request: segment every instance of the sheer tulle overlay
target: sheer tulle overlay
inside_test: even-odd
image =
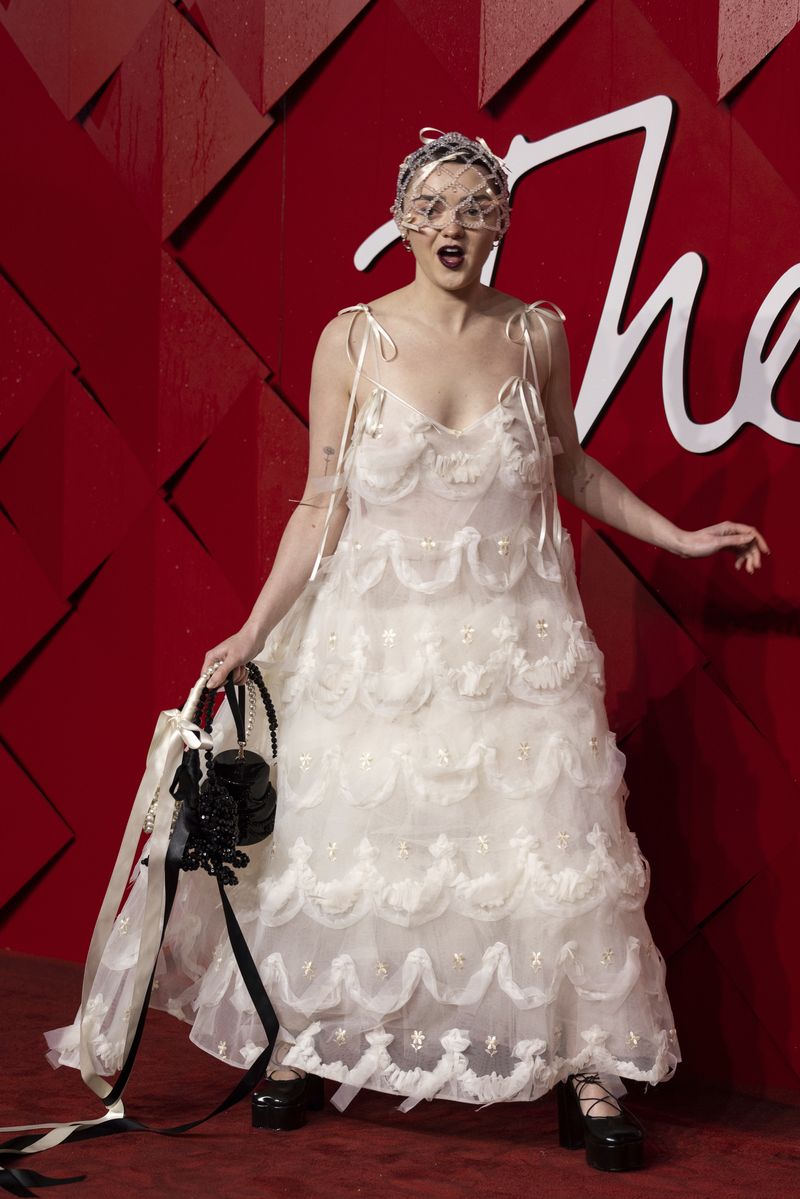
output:
[[[656,1083],[672,1075],[681,1057],[665,985],[666,967],[643,916],[650,869],[625,818],[624,759],[605,716],[603,655],[584,619],[569,536],[559,525],[551,458],[561,447],[546,432],[536,376],[526,380],[531,318],[557,319],[537,303],[518,314],[527,349],[521,376],[508,381],[493,407],[463,432],[445,428],[376,382],[330,487],[345,489],[349,510],[341,537],[256,658],[279,710],[278,819],[271,839],[248,850],[251,860],[230,895],[291,1049],[284,1061],[344,1083],[333,1100],[343,1108],[360,1086],[406,1097],[403,1108],[434,1096],[475,1103],[536,1099],[576,1069],[597,1070],[614,1094],[625,1094],[624,1078]],[[251,1063],[265,1039],[228,947],[215,881],[196,872],[183,875],[159,964],[152,1004],[188,1021],[195,1044],[240,1068]],[[103,958],[87,1011],[93,1060],[102,1075],[118,1069],[124,1042],[147,870],[139,866]],[[78,1066],[78,1017],[73,1025],[47,1033],[51,1063]],[[224,700],[214,721],[216,749],[236,743],[230,711]],[[260,711],[252,745],[269,758],[269,732]],[[362,308],[369,334],[378,323]]]

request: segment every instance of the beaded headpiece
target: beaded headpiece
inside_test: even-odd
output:
[[[395,201],[390,209],[399,228],[444,228],[453,219],[468,229],[487,229],[502,238],[510,222],[509,197],[505,163],[490,150],[483,138],[471,139],[458,132],[443,133],[439,130],[426,127],[420,131],[421,146],[404,159],[400,167]],[[429,176],[440,167],[446,174],[446,186],[440,190],[452,193],[450,203],[440,191],[435,192],[425,184]],[[476,188],[474,167],[485,177],[485,184]]]

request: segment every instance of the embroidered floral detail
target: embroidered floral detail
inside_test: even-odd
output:
[[[372,754],[368,752],[365,752],[361,754],[359,761],[361,769],[366,770],[371,769],[374,760]]]
[[[312,960],[308,960],[303,963],[303,974],[307,977],[313,977],[315,974],[315,970]]]
[[[478,845],[477,852],[480,854],[485,854],[489,851],[488,839],[488,835],[478,835]]]
[[[406,840],[400,840],[397,854],[398,858],[405,859],[409,857],[409,851],[408,844]]]
[[[628,1036],[626,1039],[628,1045],[632,1047],[636,1047],[637,1046],[641,1036],[642,1035],[633,1031],[629,1031]]]
[[[227,1058],[227,1045],[226,1041],[222,1040],[217,1043],[217,1051],[219,1056],[223,1058]]]
[[[426,1038],[426,1034],[421,1030],[414,1030],[411,1037],[411,1043],[416,1053],[422,1048],[423,1043]]]
[[[614,952],[612,948],[606,948],[603,952],[601,958],[601,965],[607,966],[611,964],[614,956]]]
[[[306,771],[310,769],[312,758],[310,753],[304,752],[299,757],[299,763],[301,770]]]
[[[343,1045],[345,1043],[347,1034],[345,1029],[342,1026],[336,1029],[334,1035],[334,1039],[339,1045]]]
[[[486,1037],[485,1044],[487,1055],[494,1056],[497,1052],[497,1042],[495,1034],[491,1034]]]
[[[526,742],[520,742],[518,749],[518,758],[523,761],[528,760],[530,752],[530,745]]]
[[[327,851],[330,860],[336,860],[337,842],[329,842]]]
[[[676,1029],[671,1027],[668,1031],[668,1039],[673,1042],[676,1038]]]
[[[530,964],[531,968],[535,971],[542,969],[542,958],[541,951],[535,951],[531,953]]]
[[[599,751],[598,739],[596,736],[592,736],[589,740],[589,744],[592,752],[596,755]]]
[[[329,633],[329,647],[331,650],[335,649],[336,645],[337,634],[334,632]]]
[[[397,636],[396,632],[393,628],[383,629],[382,639],[385,646],[390,647],[395,644]]]
[[[358,551],[362,549],[362,543],[359,541],[355,541],[353,544],[353,548]]]
[[[458,952],[454,952],[453,957],[453,968],[461,971],[464,967],[465,957],[463,953]]]
[[[214,960],[215,965],[219,968],[223,964],[224,960],[224,954],[222,949],[218,949],[215,955]]]
[[[568,843],[570,838],[570,833],[562,830],[558,834],[558,848],[565,851],[568,847]]]
[[[497,545],[498,551],[501,556],[507,555],[509,551],[510,541],[509,536],[504,536],[497,540]]]
[[[440,765],[447,766],[449,763],[449,752],[447,748],[439,748],[438,753],[438,761]]]
[[[462,641],[467,644],[472,643],[475,630],[473,626],[467,624],[462,627],[461,632]]]
[[[127,914],[124,914],[119,917],[118,925],[120,934],[126,935],[128,931],[128,927],[130,918]]]
[[[564,1030],[562,1024],[557,1024],[553,1030],[553,1036],[555,1041],[558,1042],[562,1035]]]
[[[376,975],[380,978],[385,978],[388,974],[388,969],[386,965],[383,961],[377,961],[375,968]]]
[[[437,544],[435,540],[428,536],[423,539],[420,542],[421,547],[426,550],[430,550],[435,548]]]
[[[536,625],[537,635],[540,639],[548,636],[548,622],[541,618],[537,620]]]
[[[160,980],[156,979],[153,983],[153,990],[157,992],[160,988]]]
[[[382,421],[368,431],[368,432],[371,437],[376,440],[382,436],[382,431],[384,426]]]

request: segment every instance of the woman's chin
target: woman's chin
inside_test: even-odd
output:
[[[473,263],[468,266],[466,262],[462,263],[457,270],[443,266],[437,259],[425,273],[428,278],[437,286],[449,292],[458,291],[474,283],[480,276],[480,268]]]

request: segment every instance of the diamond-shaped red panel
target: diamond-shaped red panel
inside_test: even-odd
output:
[[[71,118],[78,112],[114,70],[162,0],[4,0],[0,7],[0,18],[64,115]]]
[[[603,538],[582,521],[582,544],[580,588],[588,622],[605,657],[609,721],[620,737],[629,732],[652,702],[670,693],[689,672],[706,660],[697,646]]]
[[[0,462],[0,494],[14,522],[59,594],[68,596],[118,543],[154,491],[120,431],[71,374],[56,382]]]
[[[3,589],[3,619],[0,623],[0,678],[4,677],[69,609],[69,605],[55,591],[22,537],[5,518],[0,517],[0,560],[3,564],[4,578],[13,581]]]
[[[744,890],[704,927],[703,933],[714,954],[778,1045],[787,1049],[787,1061],[800,1080],[800,1009],[795,999],[800,989],[800,966],[796,953],[788,951],[796,945],[800,920],[800,891],[797,884],[798,853],[800,842],[792,830],[798,826],[796,820],[784,826],[785,846]]]
[[[260,115],[226,65],[170,3],[157,10],[85,122],[85,130],[124,181],[152,226],[165,238],[207,194],[270,125],[271,120]]]
[[[531,5],[520,5],[517,0],[482,0],[480,58],[479,105],[485,105],[585,2],[585,0],[547,0]]]
[[[622,747],[627,757],[628,815],[652,868],[652,884],[688,933],[768,863],[796,833],[797,787],[773,749],[703,669],[698,669],[666,698],[654,703]]]
[[[0,447],[4,446],[15,432],[23,425],[60,373],[74,368],[74,362],[57,340],[13,287],[0,276],[0,345],[2,349],[0,360]]]
[[[198,14],[219,52],[234,72],[260,112],[273,107],[289,88],[317,59],[367,4],[369,0],[296,0],[291,4],[276,4],[269,0],[241,0],[235,5],[226,0],[194,0],[189,11]]]
[[[242,599],[252,606],[274,559],[286,523],[304,489],[307,469],[308,439],[306,427],[267,386],[253,381],[212,434],[173,492],[173,500],[203,541]],[[216,492],[224,479],[224,500],[210,503],[208,498]]]
[[[0,745],[0,792],[6,798],[3,804],[3,835],[0,839],[0,909],[70,841],[73,835],[68,825],[9,754]]]

